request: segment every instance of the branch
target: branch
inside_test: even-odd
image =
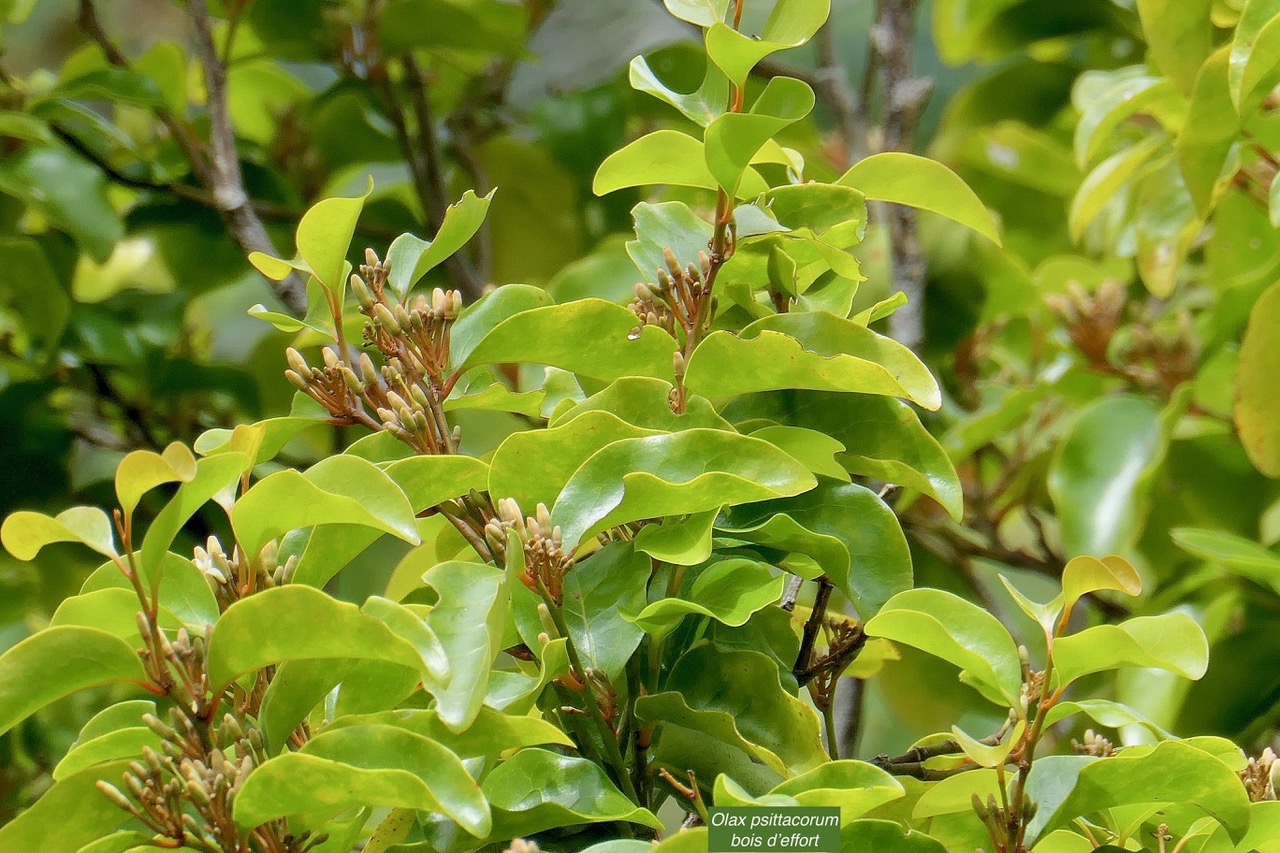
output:
[[[275,256],[279,254],[252,205],[245,189],[227,103],[226,70],[215,48],[210,20],[205,0],[188,0],[188,11],[195,34],[195,45],[204,71],[208,100],[207,109],[210,122],[211,167],[205,183],[234,240],[246,255],[256,251]],[[290,312],[300,318],[307,310],[305,280],[295,271],[282,281],[271,285],[273,290]]]
[[[793,673],[801,686],[807,684],[814,674],[811,665],[816,640],[826,614],[827,605],[834,587],[830,580],[824,575],[817,579],[818,587],[810,615],[804,626],[796,662],[793,668]]]
[[[932,91],[932,82],[926,78],[914,77],[912,70],[912,50],[918,0],[879,0],[876,21],[871,30],[871,46],[879,65],[883,96],[883,151],[910,151],[919,118]],[[918,233],[916,213],[912,207],[886,204],[889,229],[892,276],[892,289],[901,290],[909,301],[890,317],[890,336],[918,352],[924,341],[924,296],[926,268]]]

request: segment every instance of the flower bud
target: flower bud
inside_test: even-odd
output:
[[[293,371],[300,375],[305,376],[310,375],[310,368],[303,356],[294,347],[288,347],[285,353],[287,361]]]

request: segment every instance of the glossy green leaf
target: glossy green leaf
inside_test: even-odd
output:
[[[1072,239],[1079,241],[1085,229],[1117,195],[1125,184],[1148,162],[1155,152],[1167,142],[1167,137],[1158,134],[1150,136],[1133,146],[1120,151],[1105,159],[1090,171],[1073,196],[1068,216],[1068,228]]]
[[[531,363],[550,365],[584,376],[605,380],[634,375],[673,380],[672,357],[677,344],[666,332],[648,325],[634,341],[630,336],[636,325],[635,314],[625,307],[593,298],[521,312],[501,322],[480,342],[462,367],[466,369],[484,364]],[[583,339],[593,342],[589,349],[580,345]],[[566,328],[575,329],[575,335],[564,335]]]
[[[1059,702],[1048,711],[1045,718],[1045,726],[1049,725],[1079,713],[1083,713],[1100,725],[1117,729],[1125,726],[1134,725],[1142,727],[1159,739],[1167,739],[1171,737],[1170,733],[1143,715],[1126,706],[1114,701],[1102,699],[1088,699],[1084,700]]]
[[[61,602],[50,620],[52,626],[79,626],[99,629],[128,642],[132,646],[141,646],[142,642],[136,616],[142,609],[135,591],[131,588],[105,589],[68,597]],[[157,623],[165,630],[172,631],[183,626],[180,620],[161,605],[157,613]]]
[[[920,156],[898,152],[883,152],[866,158],[855,164],[837,182],[861,191],[867,199],[891,202],[934,212],[965,225],[999,245],[1000,241],[999,228],[993,217],[978,197],[959,176],[943,164]]]
[[[248,554],[255,556],[265,543],[294,529],[327,524],[361,524],[396,536],[413,544],[417,543],[414,512],[403,492],[388,475],[371,463],[353,456],[339,455],[322,460],[303,474],[290,470],[280,471],[259,481],[237,501],[232,512],[232,522],[239,542]]]
[[[1150,54],[1156,65],[1184,93],[1191,92],[1197,72],[1208,56],[1214,40],[1214,31],[1210,21],[1211,0],[1137,0],[1137,9]]]
[[[886,803],[899,799],[904,793],[902,785],[886,771],[866,762],[849,760],[839,760],[829,762],[784,782],[770,791],[771,795],[793,797],[801,807],[839,807],[842,825],[847,823]]]
[[[667,636],[689,613],[706,616],[733,627],[743,625],[752,614],[778,601],[782,593],[784,576],[771,571],[764,564],[746,558],[732,558],[713,563],[699,573],[686,596],[664,598],[649,604],[634,618],[635,624],[656,637]]]
[[[352,198],[339,197],[323,199],[308,210],[299,223],[296,236],[298,253],[322,284],[338,294],[345,293],[344,267],[348,251],[361,211],[372,189],[372,178],[364,195]]]
[[[1174,88],[1165,78],[1143,75],[1128,75],[1119,77],[1100,91],[1083,112],[1074,134],[1074,152],[1078,164],[1083,168],[1090,164],[1111,134],[1121,123],[1137,112],[1154,103],[1178,97]]]
[[[732,425],[720,415],[706,398],[691,394],[686,397],[685,411],[681,413],[672,412],[669,401],[674,387],[671,383],[656,379],[643,377],[623,377],[613,382],[603,390],[572,406],[557,413],[550,422],[551,427],[559,427],[582,415],[597,411],[610,412],[626,422],[643,429],[673,432],[694,427],[733,430]]]
[[[488,490],[495,499],[513,498],[526,514],[532,514],[538,502],[551,506],[578,469],[598,451],[616,441],[659,434],[657,430],[649,430],[634,426],[605,411],[592,411],[550,429],[512,433],[493,454],[489,475]]]
[[[658,561],[685,566],[697,565],[707,560],[712,550],[712,527],[718,511],[712,510],[706,512],[693,514],[684,519],[674,518],[664,519],[662,523],[645,525],[636,535],[633,541],[637,550]]]
[[[704,152],[708,169],[722,188],[731,194],[735,194],[739,180],[763,145],[787,127],[808,115],[815,105],[814,91],[802,81],[786,77],[773,77],[747,113],[728,113],[714,120],[707,128],[704,140]]]
[[[1104,397],[1087,405],[1075,417],[1066,438],[1058,448],[1049,473],[1048,488],[1061,521],[1065,551],[1070,555],[1098,555],[1127,552],[1135,543],[1144,523],[1150,475],[1162,462],[1169,438],[1162,428],[1160,411],[1152,402],[1134,395]]]
[[[335,720],[325,731],[331,731],[346,727],[374,725],[399,727],[439,743],[462,759],[498,754],[523,747],[549,744],[568,746],[572,744],[566,734],[545,720],[529,716],[511,716],[483,706],[476,719],[462,732],[454,732],[444,725],[437,710],[399,709],[364,715],[344,716]]]
[[[1058,639],[1055,643],[1055,677],[1060,684],[1066,684],[1086,674],[1131,666],[1165,669],[1187,678],[1198,679],[1204,675],[1208,665],[1208,644],[1203,629],[1186,613],[1176,612],[1158,616],[1136,617],[1117,625],[1098,625]]]
[[[861,485],[851,484],[825,484],[797,497],[750,506],[729,513],[723,529],[740,538],[785,551],[799,552],[811,556],[865,618],[875,613],[890,597],[911,587],[912,567],[909,547],[893,512],[875,493]]]
[[[667,683],[667,692],[644,696],[636,701],[636,715],[643,721],[662,721],[659,751],[673,726],[691,731],[699,741],[715,740],[746,753],[753,761],[765,763],[783,778],[815,768],[827,760],[818,733],[818,718],[813,710],[781,687],[776,664],[762,653],[743,650],[719,650],[707,643],[687,651],[677,662]],[[673,761],[693,757],[667,755]]]
[[[841,853],[943,853],[946,849],[941,843],[923,832],[907,828],[892,820],[862,819],[843,824],[841,831]]]
[[[1170,531],[1173,540],[1179,547],[1205,560],[1222,565],[1241,575],[1265,586],[1280,590],[1280,555],[1248,539],[1221,531],[1190,528],[1176,528]]]
[[[628,521],[707,511],[722,506],[793,495],[810,489],[817,481],[796,460],[765,441],[718,430],[692,429],[674,433],[617,441],[603,448],[582,464],[562,490],[552,511],[552,522],[563,527],[565,543],[572,546],[588,535]]]
[[[1186,120],[1175,141],[1175,152],[1187,187],[1201,212],[1205,213],[1212,207],[1218,185],[1232,149],[1240,133],[1240,120],[1232,103],[1227,81],[1228,50],[1224,47],[1216,52],[1206,61],[1195,79]]]
[[[200,634],[206,625],[215,622],[219,613],[218,604],[206,578],[190,559],[168,552],[159,563],[159,583],[154,583],[152,576],[154,569],[143,562],[139,566],[139,573],[146,588],[156,590],[162,610],[177,618],[193,633]],[[136,594],[130,581],[112,560],[97,568],[86,580],[80,589],[81,595],[105,590],[126,591],[133,597],[134,609],[137,609]]]
[[[122,459],[115,475],[116,489],[119,504],[126,516],[131,516],[142,496],[153,488],[165,483],[190,481],[195,475],[195,459],[189,449],[180,443],[174,442],[164,449],[163,454],[143,450],[133,451]]]
[[[634,222],[636,239],[626,242],[626,252],[647,282],[658,282],[658,272],[668,270],[664,252],[669,249],[681,266],[699,262],[699,253],[705,253],[713,235],[713,226],[695,213],[683,202],[670,201],[653,204],[645,202],[636,205],[631,212]]]
[[[250,775],[235,800],[234,813],[237,824],[248,828],[287,815],[321,812],[336,813],[344,809],[364,805],[406,808],[444,813],[476,837],[485,837],[493,822],[486,800],[456,755],[430,739],[401,728],[369,724],[323,732],[310,739],[299,752],[286,753],[262,764]]]
[[[424,275],[464,247],[483,225],[493,196],[493,191],[481,198],[469,189],[460,200],[446,208],[443,221],[432,240],[423,240],[405,233],[393,241],[388,251],[386,260],[392,267],[387,281],[393,292],[400,296],[406,295]]]
[[[825,313],[773,315],[753,322],[736,335],[726,331],[713,332],[700,344],[688,362],[686,385],[707,398],[779,389],[801,389],[855,392],[905,397],[930,410],[940,406],[940,391],[931,374],[907,348],[860,325]]]
[[[0,541],[13,557],[25,561],[32,560],[47,545],[64,542],[78,542],[105,556],[112,557],[117,555],[111,521],[103,511],[95,507],[84,506],[67,509],[54,518],[37,512],[23,511],[10,514],[0,528]]]
[[[946,591],[922,588],[902,592],[892,598],[864,627],[868,635],[882,637],[917,648],[941,658],[960,668],[962,679],[970,682],[988,697],[1006,703],[1011,707],[1017,704],[1022,682],[1020,659],[1014,642],[1008,631],[988,612]]]
[[[651,812],[637,806],[625,797],[608,778],[598,764],[583,758],[561,755],[540,748],[523,749],[491,771],[483,782],[482,789],[494,811],[494,835],[502,838],[525,837],[550,828],[605,821],[624,821],[660,829],[662,824]]]
[[[88,769],[58,781],[38,798],[32,806],[18,815],[0,828],[0,849],[15,851],[46,851],[50,853],[76,853],[83,847],[109,834],[127,820],[127,814],[100,793],[95,784],[100,780],[119,781],[119,774],[129,766],[125,761]]]
[[[141,755],[144,746],[160,752],[161,744],[159,736],[138,721],[138,725],[121,729],[78,743],[70,749],[53,770],[52,777],[55,781],[60,781],[80,772],[109,761],[134,760]]]
[[[1250,460],[1258,470],[1272,478],[1280,477],[1280,391],[1275,380],[1280,373],[1280,292],[1280,284],[1272,284],[1253,306],[1240,351],[1236,381],[1237,385],[1234,420],[1242,444]]]
[[[453,366],[464,364],[477,345],[501,322],[523,311],[544,307],[553,304],[551,296],[545,289],[523,284],[508,284],[497,288],[466,307],[450,331],[450,361]]]
[[[1143,282],[1152,295],[1165,300],[1172,294],[1184,271],[1183,264],[1203,227],[1194,199],[1185,182],[1176,162],[1170,158],[1152,166],[1143,176],[1137,187],[1137,212],[1134,224],[1137,247],[1138,271]]]
[[[633,614],[644,607],[646,589],[652,566],[648,557],[629,546],[614,543],[576,565],[565,577],[562,613],[574,645],[584,665],[600,670],[616,683],[625,678],[625,666],[643,637],[643,630],[623,615]]]
[[[777,51],[801,46],[816,34],[828,17],[830,10],[830,0],[778,0],[764,24],[758,37],[744,34],[721,22],[715,22],[706,32],[706,47],[709,58],[738,86],[742,86],[752,68],[763,58]]]
[[[686,94],[674,91],[661,81],[643,56],[637,56],[631,62],[629,68],[629,81],[632,88],[651,95],[673,106],[688,119],[705,127],[725,112],[730,96],[729,79],[713,64],[708,62],[703,81],[696,91]]]
[[[1134,757],[1122,753],[1116,757],[1094,762],[1081,770],[1075,788],[1047,821],[1044,833],[1065,825],[1077,817],[1128,804],[1159,803],[1192,805],[1220,822],[1231,838],[1238,842],[1247,830],[1250,816],[1248,797],[1232,771],[1216,758],[1191,746],[1175,741],[1166,741],[1147,754]]]
[[[1118,590],[1132,596],[1140,595],[1142,588],[1141,579],[1131,564],[1123,558],[1111,555],[1100,558],[1077,556],[1068,561],[1062,572],[1062,584],[1065,607],[1070,610],[1083,595],[1102,590]]]
[[[402,490],[412,510],[417,513],[438,505],[448,499],[467,494],[472,490],[484,490],[490,474],[489,466],[479,459],[460,455],[442,456],[413,455],[408,458],[391,462],[383,469],[388,477]]]
[[[729,0],[664,0],[664,4],[669,12],[677,18],[702,27],[709,27],[716,23],[723,22],[729,5]]]
[[[837,456],[845,450],[845,445],[825,433],[800,427],[774,425],[752,431],[750,435],[775,445],[807,466],[811,472],[845,482],[850,482],[850,476],[837,461]]]
[[[1272,0],[1246,0],[1233,34],[1229,60],[1228,76],[1231,98],[1237,110],[1243,114],[1244,105],[1248,103],[1258,88],[1280,63],[1280,4]]]
[[[439,564],[423,575],[423,582],[437,592],[438,600],[427,615],[427,624],[440,640],[453,674],[447,684],[435,689],[436,707],[445,726],[455,732],[462,732],[476,719],[485,698],[491,666],[501,650],[509,596],[503,571],[484,565],[454,561]]]
[[[392,632],[412,646],[418,653],[425,680],[431,686],[447,683],[451,676],[451,666],[442,644],[429,625],[417,612],[402,604],[377,596],[371,596],[361,607],[362,612],[384,623]]]
[[[27,717],[55,700],[86,688],[118,681],[127,681],[139,684],[147,683],[147,678],[137,654],[130,645],[112,634],[94,628],[75,626],[61,626],[44,629],[11,647],[0,658],[0,733],[6,732]]]
[[[716,179],[707,166],[703,141],[679,131],[664,129],[647,134],[610,155],[599,167],[593,180],[593,192],[600,196],[630,187],[663,184],[713,190],[719,188]],[[751,197],[764,191],[768,187],[754,170],[747,170],[739,189],[740,197]]]
[[[240,676],[282,661],[327,658],[352,658],[380,660],[420,669],[422,665],[419,655],[412,645],[396,636],[383,622],[363,612],[355,605],[338,601],[318,590],[302,585],[289,585],[266,590],[233,603],[219,619],[208,645],[208,669],[211,682],[221,688]]]
[[[96,262],[105,262],[124,233],[123,222],[107,198],[107,183],[102,171],[64,145],[56,144],[44,146],[31,146],[8,155],[0,165],[0,191],[19,199],[47,218],[52,225],[69,233]]]

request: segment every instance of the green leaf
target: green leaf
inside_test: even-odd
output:
[[[656,560],[682,566],[697,565],[707,560],[712,550],[712,527],[718,511],[712,510],[691,515],[684,519],[672,518],[664,519],[662,523],[644,525],[634,539],[636,549]]]
[[[105,589],[68,597],[61,602],[50,621],[51,626],[74,625],[99,629],[118,637],[133,646],[140,646],[142,642],[136,616],[142,609],[135,591],[131,587],[127,589]],[[183,626],[177,617],[162,606],[157,611],[157,623],[165,630],[172,631]]]
[[[1064,546],[1068,555],[1124,553],[1133,547],[1144,525],[1151,474],[1163,461],[1168,441],[1159,409],[1149,400],[1129,395],[1104,397],[1085,406],[1072,421],[1068,434],[1055,453],[1048,477],[1048,488],[1061,521]]]
[[[720,67],[735,85],[743,86],[750,71],[759,61],[774,52],[803,45],[816,33],[827,19],[830,11],[830,0],[778,0],[758,37],[744,34],[721,22],[714,22],[706,32],[706,47],[709,58]]]
[[[660,829],[662,824],[651,812],[635,805],[618,790],[596,763],[583,758],[561,755],[537,748],[522,750],[495,768],[484,780],[482,789],[494,812],[494,837],[505,839],[528,836],[551,828],[606,821],[624,821]]]
[[[843,824],[841,831],[841,853],[943,853],[946,849],[940,842],[922,832],[904,827],[892,820],[864,819]]]
[[[1243,447],[1255,468],[1271,478],[1280,478],[1280,391],[1275,380],[1280,371],[1280,283],[1269,286],[1253,306],[1240,350],[1236,380],[1236,396],[1234,419]]]
[[[1175,152],[1187,187],[1201,213],[1208,213],[1218,195],[1220,179],[1241,129],[1240,119],[1232,103],[1227,82],[1228,50],[1224,47],[1213,54],[1204,64],[1195,80],[1186,120],[1175,141]],[[1227,175],[1224,184],[1231,180]]]
[[[364,805],[401,808],[444,813],[477,838],[486,836],[493,822],[484,796],[457,756],[432,740],[402,728],[382,725],[367,725],[322,732],[308,741],[299,752],[286,753],[259,765],[249,777],[235,799],[234,814],[237,825],[250,828],[279,817],[311,813],[337,814],[341,810]]]
[[[298,253],[318,279],[326,288],[338,294],[345,293],[344,269],[349,246],[366,199],[372,191],[372,178],[363,196],[351,198],[328,198],[317,203],[306,212],[299,223],[296,236]]]
[[[15,512],[8,516],[0,530],[0,542],[17,560],[30,561],[47,545],[64,542],[80,542],[96,552],[109,557],[117,556],[111,522],[103,511],[95,507],[82,506],[69,509],[54,517],[31,511]]]
[[[145,450],[137,450],[126,455],[121,461],[115,475],[116,491],[119,503],[126,517],[131,516],[143,494],[160,485],[172,482],[188,482],[194,477],[196,460],[186,446],[178,442],[173,442],[160,454]]]
[[[892,596],[911,587],[912,565],[909,547],[893,512],[874,492],[858,484],[827,484],[801,495],[781,501],[770,501],[730,512],[722,529],[737,537],[778,549],[810,555],[865,618],[875,613]]]
[[[678,345],[664,330],[646,325],[634,340],[630,336],[637,323],[634,313],[622,306],[593,298],[563,304],[523,311],[499,323],[477,346],[460,369],[468,369],[484,364],[529,363],[551,365],[580,375],[608,381],[625,376],[647,376],[673,381],[672,357]],[[564,335],[564,329],[574,329],[574,335]],[[591,347],[583,347],[581,341],[591,341]]]
[[[855,164],[838,180],[838,184],[858,189],[868,199],[895,203],[930,211],[959,222],[1000,245],[999,227],[990,213],[977,196],[960,177],[944,165],[924,157],[900,152],[883,152],[866,158]]]
[[[1238,112],[1244,115],[1244,108],[1259,87],[1280,63],[1280,3],[1275,0],[1246,0],[1234,32],[1229,56],[1228,77],[1231,99]]]
[[[1143,715],[1124,705],[1110,700],[1094,699],[1092,700],[1066,701],[1057,703],[1047,713],[1045,719],[1045,727],[1078,713],[1084,713],[1098,724],[1112,728],[1119,729],[1124,726],[1135,725],[1144,728],[1157,738],[1163,740],[1173,736],[1167,731]]]
[[[671,383],[647,377],[621,377],[603,390],[572,406],[557,413],[550,422],[552,427],[559,427],[585,414],[596,411],[608,412],[637,427],[644,429],[673,432],[696,427],[729,430],[733,430],[731,424],[717,413],[714,407],[706,398],[691,394],[686,397],[685,412],[677,413],[672,411],[669,402],[673,387]]]
[[[625,616],[644,608],[646,590],[652,565],[647,556],[626,545],[615,543],[576,564],[565,577],[562,613],[575,647],[585,665],[603,671],[615,684],[625,678],[625,667],[643,636],[644,631]]]
[[[452,674],[449,660],[439,639],[426,621],[407,606],[379,596],[371,596],[361,607],[362,612],[381,621],[399,637],[409,643],[417,651],[426,682],[432,686],[448,682]]]
[[[1072,240],[1079,241],[1085,229],[1115,198],[1125,184],[1149,161],[1153,154],[1168,142],[1164,134],[1153,134],[1135,145],[1122,150],[1102,161],[1090,171],[1073,196],[1068,216],[1068,229]]]
[[[679,131],[665,129],[652,132],[632,142],[612,154],[602,162],[594,177],[593,191],[598,197],[624,188],[662,184],[716,190],[720,186],[707,166],[703,141]],[[758,173],[748,169],[740,186],[740,197],[749,198],[766,190],[767,186]]]
[[[1021,664],[1016,646],[1008,631],[990,613],[951,593],[942,590],[921,588],[902,592],[892,598],[865,626],[867,635],[882,637],[916,648],[943,659],[960,668],[962,679],[976,687],[987,697],[1012,707],[1017,705],[1022,683]]]
[[[305,475],[292,470],[281,471],[264,478],[248,490],[236,503],[232,512],[232,523],[242,548],[252,557],[256,556],[266,542],[295,529],[328,524],[361,524],[396,536],[413,544],[418,542],[413,510],[404,493],[388,475],[368,461],[349,455],[327,457],[309,469]]]
[[[1141,579],[1131,564],[1122,557],[1112,555],[1100,558],[1077,556],[1068,561],[1062,572],[1062,585],[1065,608],[1069,610],[1085,595],[1100,590],[1119,590],[1131,596],[1140,595],[1142,588]]]
[[[1170,531],[1171,538],[1179,547],[1203,559],[1226,567],[1262,585],[1280,591],[1280,555],[1248,539],[1221,531],[1187,528],[1176,528]]]
[[[686,94],[676,92],[663,83],[651,68],[643,56],[637,56],[631,62],[629,68],[629,82],[633,89],[649,94],[673,106],[687,118],[704,128],[725,112],[730,96],[730,87],[728,79],[714,64],[708,62],[703,81],[696,91]]]
[[[1076,159],[1082,169],[1090,164],[1111,133],[1127,118],[1150,105],[1178,97],[1174,87],[1162,77],[1129,74],[1117,75],[1116,79],[1096,93],[1083,111],[1075,130],[1073,146]]]
[[[383,469],[388,477],[402,490],[415,514],[437,505],[451,498],[467,494],[473,489],[480,490],[484,489],[489,480],[490,466],[476,458],[456,455],[446,456],[429,456],[415,455],[387,464]]]
[[[1209,18],[1213,0],[1137,0],[1137,9],[1150,54],[1156,66],[1184,93],[1190,93],[1197,72],[1209,54],[1214,40],[1214,29]]]
[[[469,189],[460,200],[446,209],[443,221],[432,240],[426,241],[406,233],[396,238],[390,246],[386,259],[391,265],[388,283],[394,293],[401,297],[408,293],[423,276],[464,247],[483,225],[494,191],[481,198]]]
[[[845,482],[851,481],[849,475],[835,459],[846,448],[839,441],[824,433],[800,427],[773,425],[752,431],[750,435],[775,445],[804,464],[811,472]]]
[[[635,705],[639,720],[661,722],[655,760],[671,761],[680,767],[693,767],[696,756],[664,752],[673,726],[691,731],[702,743],[713,739],[748,754],[754,762],[762,762],[784,778],[813,769],[827,761],[818,732],[818,718],[812,709],[782,688],[775,662],[760,652],[741,650],[721,650],[706,642],[689,650],[676,662],[666,686],[667,692],[639,697]]]
[[[767,316],[750,324],[736,335],[727,331],[714,332],[701,343],[689,360],[685,383],[696,392],[711,398],[769,390],[790,389],[824,390],[902,396],[928,409],[938,409],[941,399],[937,383],[927,369],[909,349],[858,324],[826,313],[798,313]]]
[[[489,472],[488,489],[494,500],[505,497],[514,499],[526,514],[532,514],[538,502],[552,506],[574,474],[590,457],[608,445],[621,440],[661,434],[657,431],[636,427],[605,411],[590,411],[559,426],[547,429],[513,433],[499,446],[492,459]]]
[[[97,263],[105,262],[124,233],[123,222],[107,198],[106,181],[102,171],[62,144],[29,147],[9,155],[0,165],[0,192],[14,196],[41,213],[56,227],[66,231]]]
[[[436,707],[445,726],[455,732],[462,732],[476,719],[484,700],[492,664],[501,650],[509,596],[503,571],[484,565],[454,561],[438,564],[423,575],[423,582],[437,592],[438,600],[427,615],[427,624],[440,640],[453,673],[448,684],[435,689]]]
[[[450,334],[450,361],[453,366],[464,364],[477,345],[501,322],[524,311],[545,307],[553,303],[551,296],[545,289],[523,284],[507,284],[493,290],[465,309],[452,328]]]
[[[130,645],[112,634],[93,628],[74,626],[61,626],[44,629],[11,647],[0,658],[0,735],[49,703],[83,689],[117,681],[127,681],[142,685],[148,680],[138,655]]]
[[[708,27],[724,21],[729,4],[729,0],[664,0],[664,4],[669,12],[677,18],[702,27]]]
[[[1220,822],[1233,840],[1239,842],[1247,831],[1250,816],[1248,796],[1234,773],[1226,765],[1210,754],[1177,741],[1166,741],[1147,754],[1131,757],[1124,752],[1114,757],[1096,761],[1081,770],[1076,785],[1064,802],[1049,817],[1043,831],[1047,833],[1070,822],[1077,817],[1132,804],[1164,803],[1194,806]]]
[[[778,601],[783,591],[784,576],[771,571],[765,564],[747,558],[731,558],[713,563],[698,574],[686,596],[664,598],[649,604],[634,618],[634,622],[646,632],[659,638],[666,636],[689,614],[706,616],[733,627],[744,625],[752,614]]]
[[[172,553],[166,553],[157,565],[150,565],[144,560],[139,563],[139,574],[146,588],[158,591],[158,599],[162,609],[180,620],[191,633],[202,634],[205,626],[216,621],[219,611],[217,601],[203,573],[188,559]],[[86,594],[105,590],[126,591],[133,597],[135,611],[137,607],[136,594],[130,581],[112,560],[97,568],[83,583],[80,592]],[[152,575],[159,575],[158,584]]]
[[[809,392],[758,395],[730,404],[724,414],[734,419],[750,417],[766,418],[778,423],[789,423],[822,433],[842,443],[846,450],[836,458],[847,471],[918,490],[932,497],[957,521],[962,517],[963,501],[959,479],[946,451],[924,427],[911,406],[890,397],[866,394]]]
[[[416,49],[451,49],[465,53],[488,51],[519,58],[525,53],[524,36],[528,22],[526,13],[521,9],[508,8],[503,4],[460,2],[456,0],[403,0],[385,5],[378,17],[377,36],[381,50],[388,56],[410,52]]]
[[[645,202],[636,205],[631,211],[636,239],[626,243],[626,252],[647,282],[658,282],[657,272],[668,270],[663,251],[669,249],[682,266],[697,262],[699,253],[705,253],[713,235],[713,226],[693,212],[686,203],[673,201],[653,204]]]
[[[628,521],[707,511],[722,506],[793,495],[810,489],[817,482],[797,461],[767,442],[719,430],[691,429],[675,433],[622,440],[610,444],[589,458],[565,485],[552,511],[552,521],[564,528],[564,541],[572,547],[588,535]]]
[[[704,144],[707,167],[722,188],[731,195],[736,193],[739,180],[762,147],[779,132],[808,115],[814,107],[815,97],[812,89],[802,81],[787,77],[772,77],[748,113],[729,113],[717,118],[707,127]]]
[[[33,355],[39,358],[51,357],[62,339],[70,315],[71,299],[50,264],[49,258],[35,239],[23,238],[0,238],[0,292],[7,294],[0,301],[0,311],[12,311],[20,321],[22,330],[29,340]],[[10,343],[10,348],[21,351],[22,347]]]
[[[337,601],[319,590],[300,585],[288,585],[266,590],[233,603],[218,621],[209,643],[207,656],[210,681],[220,690],[236,678],[269,665],[286,661],[324,658],[381,660],[420,670],[423,662],[414,647],[397,636],[381,621],[352,604]]]
[[[1133,618],[1119,625],[1098,625],[1058,639],[1054,643],[1055,678],[1059,684],[1066,684],[1086,674],[1131,666],[1165,669],[1192,680],[1203,677],[1208,665],[1208,642],[1199,624],[1186,613],[1176,612],[1158,616]]]
[[[1137,258],[1140,277],[1152,295],[1165,300],[1170,296],[1184,271],[1184,262],[1204,225],[1197,212],[1195,201],[1184,181],[1181,171],[1173,160],[1167,159],[1146,170],[1137,188],[1135,205],[1137,212],[1134,227],[1137,243]]]
[[[139,725],[121,729],[78,743],[72,747],[54,769],[51,777],[56,781],[60,781],[80,772],[110,761],[133,760],[140,756],[144,747],[161,752],[161,740],[157,734],[145,726]]]
[[[364,715],[343,716],[333,721],[325,731],[334,731],[344,727],[374,725],[399,727],[439,743],[462,759],[494,755],[523,747],[550,744],[569,746],[573,744],[566,734],[544,719],[528,716],[511,716],[487,707],[482,707],[477,717],[466,730],[459,733],[454,732],[444,725],[437,710],[399,709]]]
[[[127,819],[127,814],[104,796],[96,787],[97,781],[108,779],[118,782],[120,773],[129,767],[126,761],[89,769],[58,781],[36,799],[35,803],[0,828],[0,849],[15,851],[38,851],[52,853],[76,853],[83,847],[109,834]]]
[[[771,791],[769,795],[793,797],[801,807],[839,807],[842,825],[849,822],[888,802],[901,798],[905,792],[902,785],[887,772],[869,763],[850,760],[835,760],[781,783]]]

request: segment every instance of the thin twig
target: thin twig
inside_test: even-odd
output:
[[[210,169],[206,183],[233,239],[245,253],[260,252],[275,256],[279,254],[252,205],[244,186],[237,148],[228,108],[226,70],[214,44],[212,26],[205,0],[188,0],[188,12],[195,36],[195,47],[203,68],[207,92],[207,109],[210,125]],[[299,273],[293,272],[283,280],[272,284],[274,292],[290,312],[299,317],[305,315],[307,308],[305,281]]]

